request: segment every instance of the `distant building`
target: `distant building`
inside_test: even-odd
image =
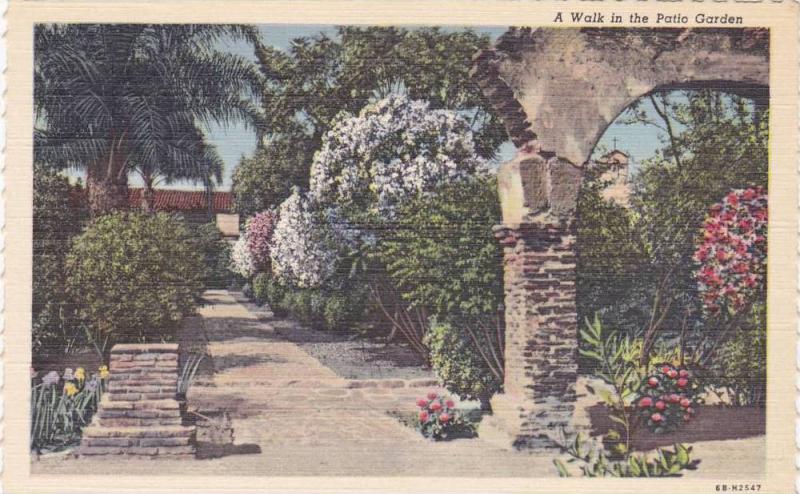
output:
[[[600,158],[596,161],[599,165],[602,165],[608,169],[601,175],[601,179],[610,183],[602,192],[602,197],[606,200],[612,201],[624,207],[629,207],[630,190],[629,177],[629,155],[617,149],[615,149]]]
[[[229,240],[236,240],[240,236],[239,223],[239,215],[233,211],[233,197],[231,192],[213,192],[210,205],[207,191],[192,191],[169,189],[154,189],[154,210],[162,212],[181,213],[187,221],[194,223],[203,223],[214,222],[224,237]],[[131,209],[141,208],[143,188],[129,188],[128,203]]]

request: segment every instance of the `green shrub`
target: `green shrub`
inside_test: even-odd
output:
[[[727,389],[733,405],[749,405],[764,406],[766,402],[766,333],[765,326],[740,329],[732,338],[723,344],[719,350],[719,356],[715,360],[715,365],[708,380],[713,384]]]
[[[400,208],[397,227],[378,244],[375,256],[385,264],[387,272],[399,290],[403,299],[411,304],[428,308],[430,314],[442,320],[453,314],[495,314],[503,296],[502,251],[492,232],[492,227],[502,222],[496,179],[476,177],[470,181],[442,186],[435,195],[420,196],[409,201]]]
[[[266,288],[266,300],[274,314],[279,317],[283,317],[287,315],[287,308],[285,303],[285,299],[289,290],[277,280],[271,277]]]
[[[269,273],[265,273],[261,272],[255,276],[252,282],[252,290],[255,301],[260,305],[262,305],[269,302],[269,297],[268,293],[272,278]]]
[[[139,213],[117,213],[97,218],[74,242],[67,258],[68,291],[80,304],[81,314],[91,327],[95,342],[103,348],[107,342],[171,340],[180,318],[194,311],[195,302],[202,293],[201,279],[204,271],[202,258],[192,247],[188,231],[183,222],[165,214],[147,215]]]
[[[233,280],[233,275],[229,269],[230,259],[230,248],[215,223],[206,223],[198,225],[188,225],[191,233],[190,237],[194,250],[200,254],[203,260],[205,268],[200,281],[206,289],[227,289]]]
[[[277,138],[255,150],[252,156],[247,157],[243,156],[233,173],[231,190],[233,194],[235,209],[243,219],[278,205],[290,196],[292,186],[307,186],[310,158],[307,151],[293,139]]]
[[[88,208],[83,189],[79,186],[71,186],[66,178],[37,164],[34,168],[33,222],[33,235],[32,338],[34,356],[50,353],[63,353],[77,343],[82,343],[83,334],[81,323],[76,317],[74,306],[65,293],[66,275],[66,257],[72,238],[79,234],[87,218]]]
[[[350,317],[349,310],[349,302],[346,297],[338,294],[333,294],[327,298],[323,311],[324,328],[329,330],[344,329]]]
[[[658,477],[679,477],[684,470],[695,470],[700,461],[691,459],[692,447],[681,444],[675,444],[672,449],[662,448],[657,448],[654,456],[642,453],[626,455],[623,459],[614,459],[593,441],[587,439],[578,433],[574,438],[565,439],[564,444],[559,445],[564,453],[571,457],[565,462],[559,459],[552,460],[560,477],[570,477],[577,473],[585,477],[612,477],[629,478]],[[573,465],[580,465],[578,473]]]
[[[502,377],[493,371],[486,365],[486,361],[472,339],[466,336],[464,329],[456,329],[449,323],[438,323],[434,321],[425,337],[425,343],[429,350],[431,364],[438,377],[442,380],[448,389],[463,399],[476,399],[480,400],[482,408],[488,409],[491,396],[502,388]]]
[[[352,331],[359,328],[364,324],[366,317],[368,295],[365,290],[353,287],[344,287],[339,291],[332,293],[327,293],[323,316],[325,329],[331,330]]]

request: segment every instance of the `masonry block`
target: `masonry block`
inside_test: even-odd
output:
[[[91,456],[122,455],[152,457],[161,456],[173,458],[193,457],[196,432],[195,426],[184,426],[177,397],[178,371],[178,344],[127,344],[114,346],[111,352],[109,386],[90,425],[84,429],[78,454]]]

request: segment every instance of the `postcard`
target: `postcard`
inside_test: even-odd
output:
[[[11,0],[7,16],[6,167],[3,487],[8,494],[103,492],[688,492],[790,492],[794,488],[797,304],[797,3],[573,2],[171,1],[166,2]]]

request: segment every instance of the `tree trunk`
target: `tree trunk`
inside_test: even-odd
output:
[[[144,213],[149,214],[153,214],[155,211],[155,192],[153,186],[153,180],[152,176],[145,176],[143,181],[144,185],[142,193],[141,208]]]
[[[128,208],[128,180],[126,131],[116,138],[116,133],[112,133],[109,155],[104,159],[89,165],[87,172],[87,185],[90,213],[94,217],[110,213],[119,210],[124,210]]]
[[[89,207],[92,216],[95,217],[110,213],[119,210],[127,209],[128,205],[128,188],[127,177],[123,180],[116,179],[115,177],[106,177],[98,176],[90,170],[87,176],[87,186]]]

